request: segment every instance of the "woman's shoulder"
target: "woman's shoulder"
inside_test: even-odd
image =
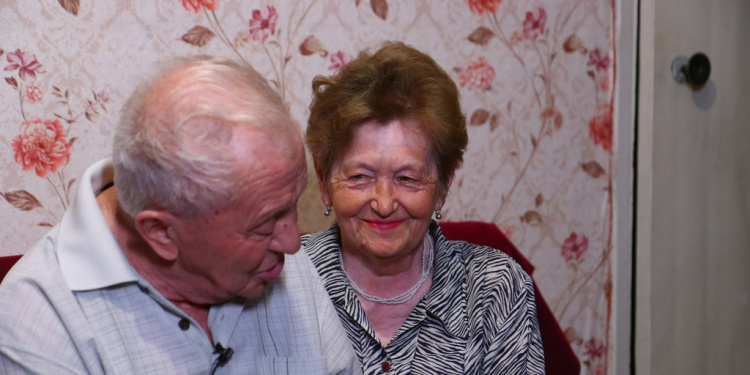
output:
[[[333,226],[325,230],[301,235],[300,240],[302,249],[309,253],[313,250],[316,250],[324,247],[337,246],[338,241],[336,235],[338,227]]]
[[[454,241],[448,240],[447,243],[456,251],[460,254],[469,279],[495,279],[497,280],[510,278],[522,282],[520,283],[530,282],[530,277],[523,269],[521,265],[510,256],[502,251],[488,246],[479,245],[464,241]]]
[[[332,267],[336,267],[338,263],[338,259],[339,247],[337,233],[338,227],[332,227],[326,230],[302,235],[300,239],[301,243],[301,252],[305,252],[310,258],[313,263],[320,273]]]
[[[303,247],[307,246],[308,243],[310,239],[315,233],[305,233],[307,234],[303,234],[300,236],[301,246]]]

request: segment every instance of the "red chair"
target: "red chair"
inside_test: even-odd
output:
[[[16,255],[12,256],[8,256],[0,257],[0,282],[12,267],[21,257],[21,255]]]
[[[549,375],[580,375],[580,363],[565,335],[536,285],[534,286],[537,308],[537,314],[544,351],[545,359],[545,373]],[[441,222],[440,225],[446,238],[453,240],[467,241],[478,245],[489,246],[504,252],[520,264],[523,269],[531,276],[535,268],[517,249],[498,228],[495,224],[480,222]]]

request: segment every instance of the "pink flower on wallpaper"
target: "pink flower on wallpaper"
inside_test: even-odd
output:
[[[193,11],[198,14],[204,7],[208,10],[215,10],[219,0],[181,0],[184,8],[189,11]]]
[[[492,13],[496,12],[498,6],[501,2],[501,0],[466,0],[469,7],[472,12],[481,15],[486,11]]]
[[[328,69],[331,70],[335,70],[347,64],[352,61],[353,57],[352,56],[341,51],[331,54],[330,58],[331,64]]]
[[[36,74],[46,73],[46,71],[40,63],[39,63],[34,55],[28,52],[22,52],[19,48],[14,52],[8,53],[6,59],[10,64],[5,67],[4,71],[10,71],[18,69],[20,78],[25,81],[29,77],[36,79]]]
[[[459,83],[461,87],[467,86],[476,88],[482,90],[487,90],[491,89],[491,84],[495,77],[495,71],[493,67],[489,65],[484,57],[480,57],[476,62],[471,62],[466,66],[458,69],[459,79]]]
[[[601,145],[604,150],[609,151],[612,149],[613,137],[613,129],[611,109],[610,104],[604,104],[597,107],[597,113],[589,120],[589,135],[595,145]]]
[[[97,95],[98,100],[102,103],[106,103],[110,100],[109,95],[106,91],[100,91]]]
[[[589,56],[589,60],[586,66],[594,66],[597,71],[606,71],[611,64],[611,60],[607,53],[602,52],[599,48],[595,48],[594,50],[590,51]]]
[[[575,261],[579,261],[583,254],[588,248],[588,244],[589,240],[585,235],[580,235],[580,236],[576,233],[572,233],[565,241],[562,247],[562,255],[567,262]]]
[[[31,103],[37,103],[42,101],[43,94],[43,90],[39,87],[37,82],[34,82],[26,86],[25,91],[25,96],[27,100]]]
[[[253,40],[263,42],[271,35],[275,34],[275,28],[278,17],[275,7],[271,5],[267,5],[266,9],[257,9],[252,11],[252,17],[249,21],[249,31]]]
[[[584,355],[589,357],[593,359],[604,357],[606,353],[606,347],[603,342],[594,338],[592,338],[584,343],[585,348]]]
[[[66,134],[59,120],[44,120],[36,119],[29,121],[23,122],[20,129],[20,134],[14,138],[12,145],[16,162],[21,165],[23,170],[29,170],[33,168],[38,177],[45,177],[48,173],[56,171],[69,162],[71,145],[66,138]]]
[[[546,11],[540,7],[532,11],[526,12],[525,19],[523,22],[523,32],[526,39],[534,41],[538,36],[544,32],[545,26],[547,19]]]

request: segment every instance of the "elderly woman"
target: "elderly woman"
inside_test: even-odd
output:
[[[303,236],[303,248],[311,257],[339,314],[367,375],[389,371],[399,374],[543,374],[544,361],[536,314],[532,281],[517,263],[498,250],[446,239],[431,214],[438,220],[455,172],[462,162],[462,155],[468,141],[465,118],[460,109],[458,88],[448,75],[428,56],[401,43],[389,43],[373,54],[364,52],[332,77],[316,77],[313,83],[314,94],[306,137],[314,162],[326,216],[333,210],[338,220],[328,230]]]

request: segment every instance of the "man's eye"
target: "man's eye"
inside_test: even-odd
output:
[[[251,236],[257,238],[264,238],[272,235],[274,230],[274,222],[267,222],[247,232],[248,236]]]

